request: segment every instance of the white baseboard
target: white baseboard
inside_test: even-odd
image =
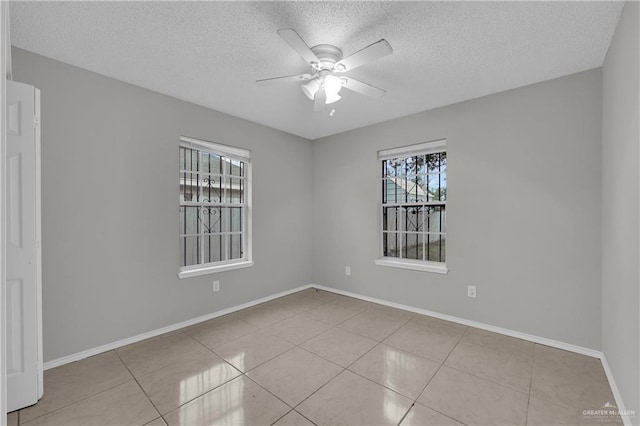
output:
[[[621,415],[624,425],[632,426],[632,421],[630,416],[625,407],[624,402],[616,383],[612,372],[610,368],[606,359],[606,355],[602,354],[601,359],[602,365],[609,382],[616,404],[616,406]],[[639,415],[640,413],[636,413],[634,414]]]
[[[615,381],[604,354],[600,351],[533,335],[499,327],[449,315],[383,300],[333,288],[315,284],[311,284],[311,287],[379,304],[404,310],[445,320],[481,329],[560,349],[569,351],[600,359],[609,382],[616,404],[625,425],[632,426],[631,418],[627,414],[623,400]]]
[[[134,336],[103,345],[80,352],[45,362],[44,365],[44,370],[46,370],[60,366],[102,353],[166,333],[231,313],[247,308],[281,297],[312,287],[311,285],[305,285],[269,296],[219,311],[157,329]]]
[[[312,287],[335,293],[403,310],[469,326],[525,340],[540,344],[565,350],[578,353],[596,358],[601,358],[602,352],[595,350],[554,340],[512,330],[449,315],[384,300],[323,286],[321,285],[311,284]]]

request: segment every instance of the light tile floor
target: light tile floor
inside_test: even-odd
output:
[[[583,415],[583,410],[597,410],[614,399],[599,360],[476,329],[322,291],[309,289],[225,316],[46,371],[44,396],[37,404],[9,415],[9,425],[199,425],[434,425],[596,425],[622,423],[619,417],[596,418]]]

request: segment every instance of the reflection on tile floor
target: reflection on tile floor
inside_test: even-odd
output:
[[[35,405],[8,415],[8,425],[151,425],[368,425],[592,425],[621,424],[620,417],[589,417],[582,414],[586,410],[595,410],[615,401],[599,360],[453,323],[313,289],[309,289],[241,311],[46,371],[44,397]]]

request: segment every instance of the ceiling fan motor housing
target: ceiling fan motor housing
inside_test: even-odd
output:
[[[333,71],[334,69],[335,63],[341,60],[343,56],[342,51],[337,47],[332,45],[326,44],[321,44],[311,48],[312,52],[316,55],[320,62],[316,68],[318,71],[323,70],[328,70]]]

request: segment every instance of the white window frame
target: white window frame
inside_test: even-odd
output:
[[[383,209],[386,205],[383,204],[382,195],[382,191],[379,191],[378,228],[378,235],[379,243],[378,258],[374,262],[376,265],[428,272],[444,274],[448,273],[446,262],[439,262],[424,260],[405,259],[401,258],[384,256],[383,237]],[[409,157],[415,155],[422,155],[440,152],[446,152],[447,143],[446,139],[442,139],[403,147],[378,151],[378,165],[379,175],[378,184],[382,183],[384,178],[382,173],[381,162],[388,159]],[[441,205],[443,202],[432,203],[430,202],[420,203],[426,205],[432,204]],[[443,204],[446,205],[446,199]],[[447,249],[445,246],[445,254]]]
[[[245,183],[244,192],[245,201],[243,211],[243,223],[245,231],[243,241],[243,258],[179,267],[178,276],[180,279],[214,273],[250,267],[254,265],[252,258],[252,182],[251,151],[246,149],[210,142],[182,136],[180,139],[179,147],[186,147],[208,152],[228,158],[244,162]],[[179,236],[181,233],[179,226]],[[182,205],[179,200],[179,206]]]

